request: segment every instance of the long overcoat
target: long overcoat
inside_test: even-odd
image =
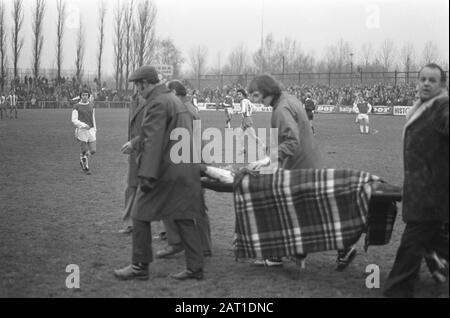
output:
[[[298,169],[323,168],[321,156],[317,143],[315,142],[311,127],[304,108],[299,100],[287,93],[283,92],[279,98],[273,104],[273,111],[271,119],[271,128],[278,128],[278,159],[281,167],[290,170]]]
[[[200,164],[192,163],[192,139],[193,117],[185,105],[164,85],[157,85],[146,97],[146,108],[141,129],[142,145],[137,159],[138,165],[138,177],[146,178],[152,181],[152,190],[146,194],[138,187],[132,210],[132,217],[142,221],[154,221],[163,219],[191,219],[198,218],[203,216],[202,194],[200,176]],[[171,150],[180,140],[179,134],[176,140],[171,140],[171,133],[175,130],[185,132],[183,137],[190,140],[184,140],[184,144],[189,144],[189,153],[184,153],[189,159],[185,162],[179,163],[175,161],[183,156],[183,151],[188,151],[186,147],[182,148],[181,152]],[[180,149],[180,146],[173,149]]]
[[[448,94],[444,93],[426,105],[422,105],[409,119],[404,130],[404,168],[403,205],[402,212],[405,223],[414,222],[424,222],[433,221],[446,223],[449,219],[449,101]]]

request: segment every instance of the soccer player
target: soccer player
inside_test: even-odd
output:
[[[15,112],[15,119],[19,118],[18,117],[18,111],[17,106],[18,98],[15,92],[15,89],[13,89],[10,94],[6,99],[10,106],[10,112],[9,116],[11,120],[13,118],[12,113],[13,115],[13,109]]]
[[[265,155],[265,150],[266,146],[257,136],[253,126],[252,114],[254,106],[247,97],[247,92],[243,89],[238,89],[237,92],[237,98],[240,102],[241,108],[240,112],[242,116],[241,128],[243,133],[248,133],[251,138],[256,142],[258,153],[261,157]],[[242,145],[244,145],[244,140],[242,140]],[[260,153],[261,150],[264,153]]]
[[[315,103],[310,93],[307,93],[306,95],[305,106],[305,110],[309,121],[311,125],[311,129],[312,129],[314,136],[315,134],[315,132],[313,124],[314,113],[313,113],[315,109]]]
[[[357,114],[356,121],[359,122],[360,128],[360,133],[363,134],[370,134],[369,125],[369,115],[368,115],[372,110],[372,105],[364,100],[362,96],[361,96],[356,99],[353,109]]]
[[[3,96],[3,92],[0,96],[0,119],[3,119],[3,112],[5,112],[5,117],[7,116],[6,109],[6,99],[4,95]]]
[[[230,91],[228,91],[223,103],[223,105],[225,108],[225,113],[227,118],[226,123],[226,128],[231,128],[231,123],[233,111],[233,105],[234,101]]]
[[[80,101],[73,107],[71,120],[75,127],[75,135],[79,142],[81,150],[80,157],[80,165],[83,171],[87,174],[91,174],[89,167],[89,157],[96,152],[96,129],[95,111],[92,98],[90,98],[90,93],[88,89],[83,89],[80,95]]]

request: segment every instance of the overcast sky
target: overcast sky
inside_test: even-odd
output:
[[[369,1],[343,0],[337,1],[325,0],[153,0],[158,10],[156,26],[157,37],[172,38],[187,60],[189,49],[194,45],[201,44],[208,47],[208,65],[218,65],[219,51],[222,65],[229,53],[237,44],[244,43],[251,53],[260,47],[263,17],[263,35],[271,33],[278,39],[289,37],[297,40],[305,51],[314,51],[317,59],[322,57],[325,46],[336,43],[340,38],[350,42],[356,55],[364,42],[371,42],[376,49],[384,39],[392,39],[399,49],[404,42],[412,42],[420,55],[426,42],[431,40],[438,45],[440,57],[448,62],[449,50],[449,0],[399,0]],[[67,28],[64,39],[64,69],[74,69],[77,18],[80,11],[86,24],[87,47],[85,57],[85,69],[95,72],[96,66],[98,27],[98,4],[100,0],[67,0],[68,12]],[[47,6],[44,30],[43,67],[55,67],[56,0],[47,0]],[[113,71],[113,12],[118,0],[107,0],[105,51],[103,69],[110,75]],[[34,0],[24,0],[25,18],[22,34],[25,40],[19,63],[22,68],[31,68],[31,15]],[[11,11],[13,0],[3,0],[7,8],[7,22],[10,30],[12,24]]]

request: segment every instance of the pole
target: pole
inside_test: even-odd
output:
[[[350,83],[352,87],[353,85],[353,62],[352,57],[353,59],[353,53],[350,53]]]

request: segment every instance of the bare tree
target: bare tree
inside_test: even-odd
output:
[[[224,68],[228,73],[233,74],[241,74],[247,71],[249,67],[249,55],[245,44],[241,43],[234,48],[228,56],[227,63]]]
[[[423,64],[426,65],[424,64],[434,63],[438,61],[439,57],[437,45],[433,42],[432,41],[428,41],[425,45],[422,54]]]
[[[98,64],[96,65],[98,66],[97,71],[97,85],[98,89],[101,89],[102,85],[101,71],[102,69],[102,61],[104,45],[104,37],[105,29],[104,31],[105,25],[105,17],[107,8],[106,7],[106,1],[102,0],[99,5],[98,10],[99,17],[98,18],[98,28],[99,32],[98,45],[99,45],[97,59]]]
[[[155,59],[159,63],[173,66],[173,76],[178,77],[180,73],[182,63],[184,62],[181,51],[177,48],[172,38],[162,39],[157,41],[157,47]]]
[[[131,29],[131,41],[132,43],[130,47],[131,47],[131,53],[130,60],[132,69],[136,69],[139,65],[139,59],[138,55],[139,47],[139,34],[137,22],[133,21]]]
[[[82,83],[83,71],[84,56],[85,50],[85,31],[84,26],[81,15],[80,13],[79,22],[79,27],[77,36],[76,49],[76,58],[75,63],[76,75],[76,79],[79,86]]]
[[[371,64],[373,55],[373,48],[371,43],[369,41],[368,43],[364,43],[361,48],[360,55],[360,56],[362,60],[362,64],[364,64],[365,68],[369,68],[367,67]]]
[[[197,46],[192,47],[189,53],[189,60],[193,71],[198,81],[198,87],[200,87],[200,77],[203,73],[204,74],[208,52],[208,51],[207,47],[199,45],[195,45]]]
[[[43,43],[43,39],[44,41],[42,30],[44,17],[46,6],[45,0],[35,0],[35,4],[33,12],[32,30],[33,34],[33,75],[36,80],[39,76],[39,72]]]
[[[352,52],[352,48],[350,43],[341,38],[337,43],[336,45],[337,55],[337,70],[338,72],[342,72],[344,67],[349,64],[351,57]]]
[[[20,32],[22,28],[24,19],[23,4],[23,0],[14,0],[12,14],[13,21],[12,34],[12,45],[13,57],[14,77],[16,81],[18,74],[18,63],[21,51],[23,46],[24,40],[20,35]]]
[[[124,15],[123,6],[121,6],[119,1],[117,1],[117,5],[114,14],[114,44],[115,66],[115,84],[116,90],[122,89],[122,85],[121,78],[123,66],[123,53],[124,31],[124,20],[125,16]]]
[[[335,46],[333,45],[328,45],[325,50],[325,59],[326,63],[325,63],[329,72],[335,71],[338,63],[338,59],[337,50]]]
[[[66,2],[63,0],[57,0],[57,21],[56,30],[57,34],[56,43],[56,53],[57,75],[57,83],[59,84],[61,80],[61,74],[63,59],[63,40],[65,28],[65,23],[67,15],[66,12]]]
[[[379,53],[379,60],[380,60],[383,67],[386,71],[390,70],[391,66],[394,62],[395,58],[395,46],[393,41],[389,39],[386,39],[386,40],[382,42]]]
[[[276,73],[279,65],[279,61],[277,61],[278,57],[276,55],[276,43],[273,34],[268,34],[265,38],[263,42],[263,47],[256,51],[253,56],[253,61],[256,67],[263,72]]]
[[[125,67],[125,88],[128,92],[128,79],[130,74],[131,60],[132,46],[133,16],[133,12],[134,4],[133,0],[127,3],[124,9],[125,16],[124,19],[124,39],[125,53],[123,57],[123,63]]]
[[[7,29],[5,17],[5,6],[3,0],[1,0],[0,3],[0,78],[1,76],[0,81],[1,90],[4,90],[4,86],[6,78],[6,64],[7,60],[6,51]]]
[[[410,71],[414,68],[415,62],[415,52],[414,45],[410,42],[406,42],[408,43],[404,43],[400,51],[400,55],[401,63],[405,72],[409,72]]]
[[[138,61],[138,66],[141,66],[145,64],[151,64],[154,58],[153,53],[156,42],[155,29],[156,17],[157,13],[157,9],[153,2],[149,0],[142,0],[138,6],[138,11],[136,25],[137,37],[138,41],[137,46],[137,53]]]

